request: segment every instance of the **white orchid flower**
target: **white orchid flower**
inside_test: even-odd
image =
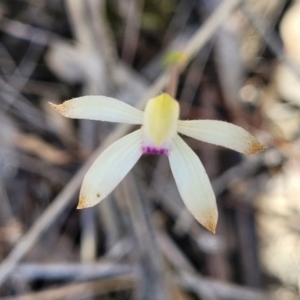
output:
[[[168,94],[164,93],[148,101],[144,112],[116,99],[102,96],[85,96],[67,101],[60,105],[50,103],[55,110],[64,116],[70,118],[98,120],[142,125],[140,129],[128,134],[111,145],[97,158],[85,176],[81,188],[78,209],[94,206],[107,197],[126,175],[143,154],[156,154],[165,155],[169,158],[170,166],[180,194],[187,208],[196,219],[211,232],[215,232],[218,215],[215,196],[207,174],[199,158],[183,140],[178,133],[203,141],[219,145],[250,155],[266,149],[252,135],[240,127],[223,121],[207,120],[197,120],[187,121],[179,120],[179,103]]]

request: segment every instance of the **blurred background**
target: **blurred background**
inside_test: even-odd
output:
[[[257,300],[264,299],[299,300],[300,227],[300,1],[282,0],[84,0],[0,0],[0,261],[0,297],[7,300],[56,299],[76,299],[219,300],[226,299]],[[208,232],[186,211],[178,192],[166,157],[144,156],[112,194],[99,205],[82,211],[76,210],[79,189],[84,175],[92,160],[110,143],[133,128],[109,123],[65,119],[50,108],[48,101],[58,103],[78,96],[94,94],[111,96],[136,106],[148,95],[154,96],[166,88],[159,82],[168,72],[163,63],[165,55],[173,51],[184,51],[199,32],[206,37],[202,46],[198,39],[197,53],[188,58],[188,64],[180,76],[177,95],[183,119],[215,119],[229,121],[247,129],[269,148],[261,154],[247,157],[226,149],[185,138],[204,164],[216,193],[220,218],[215,236]],[[208,31],[207,21],[215,28]]]

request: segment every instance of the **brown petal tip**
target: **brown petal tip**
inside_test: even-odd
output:
[[[48,102],[54,110],[55,110],[59,113],[64,116],[66,116],[68,111],[70,108],[70,103],[69,105],[68,101],[63,102],[65,103],[60,104],[56,104],[49,102]]]
[[[214,207],[207,211],[207,212],[205,215],[205,220],[202,222],[201,223],[206,229],[215,234],[216,230],[217,223],[218,219],[218,214],[217,207]]]
[[[77,209],[82,209],[87,208],[91,206],[88,200],[84,197],[80,197],[79,202],[77,206]]]
[[[204,227],[211,232],[215,234],[216,230],[217,223],[213,220],[209,220],[204,224],[203,225]]]
[[[208,227],[207,229],[214,234],[216,233],[216,224],[212,225],[209,229]]]
[[[250,140],[249,147],[245,153],[247,155],[252,155],[263,151],[267,149],[267,148],[268,147],[264,146],[258,142],[255,138],[251,136]]]
[[[52,108],[56,109],[58,107],[56,106],[60,106],[51,102],[48,102]]]
[[[101,196],[101,195],[102,194],[99,193],[95,194],[96,199],[93,199],[91,202],[91,198],[89,198],[85,195],[81,195],[79,201],[78,206],[77,204],[77,209],[81,209],[88,208],[94,206],[99,203]],[[82,194],[84,194],[83,192]]]

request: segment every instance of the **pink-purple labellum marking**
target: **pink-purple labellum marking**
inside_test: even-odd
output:
[[[142,147],[143,154],[147,154],[162,155],[168,155],[169,151],[168,149],[162,148],[158,148],[146,146],[144,147]]]

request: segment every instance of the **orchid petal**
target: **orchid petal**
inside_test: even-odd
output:
[[[229,148],[236,151],[249,155],[257,153],[262,151],[266,149],[266,147],[262,145],[248,132],[242,128],[233,124],[222,121],[210,120],[193,120],[191,121],[178,121],[178,132],[201,141],[210,143],[218,145]]]
[[[55,110],[64,116],[69,118],[82,119],[87,119],[104,121],[124,123],[133,124],[143,124],[143,112],[123,102],[113,98],[102,96],[84,96],[82,97],[76,98],[66,101],[60,105],[50,104]]]
[[[187,208],[200,223],[210,231],[215,233],[218,215],[215,196],[207,174],[199,158],[185,142],[178,135],[173,139],[172,149],[169,154],[169,159],[172,172],[180,194]]]
[[[132,168],[136,163],[142,154],[141,145],[141,129],[133,132],[120,139],[107,148],[96,160],[86,174],[84,178],[80,193],[78,208],[79,209],[90,207],[95,205],[108,196]]]

